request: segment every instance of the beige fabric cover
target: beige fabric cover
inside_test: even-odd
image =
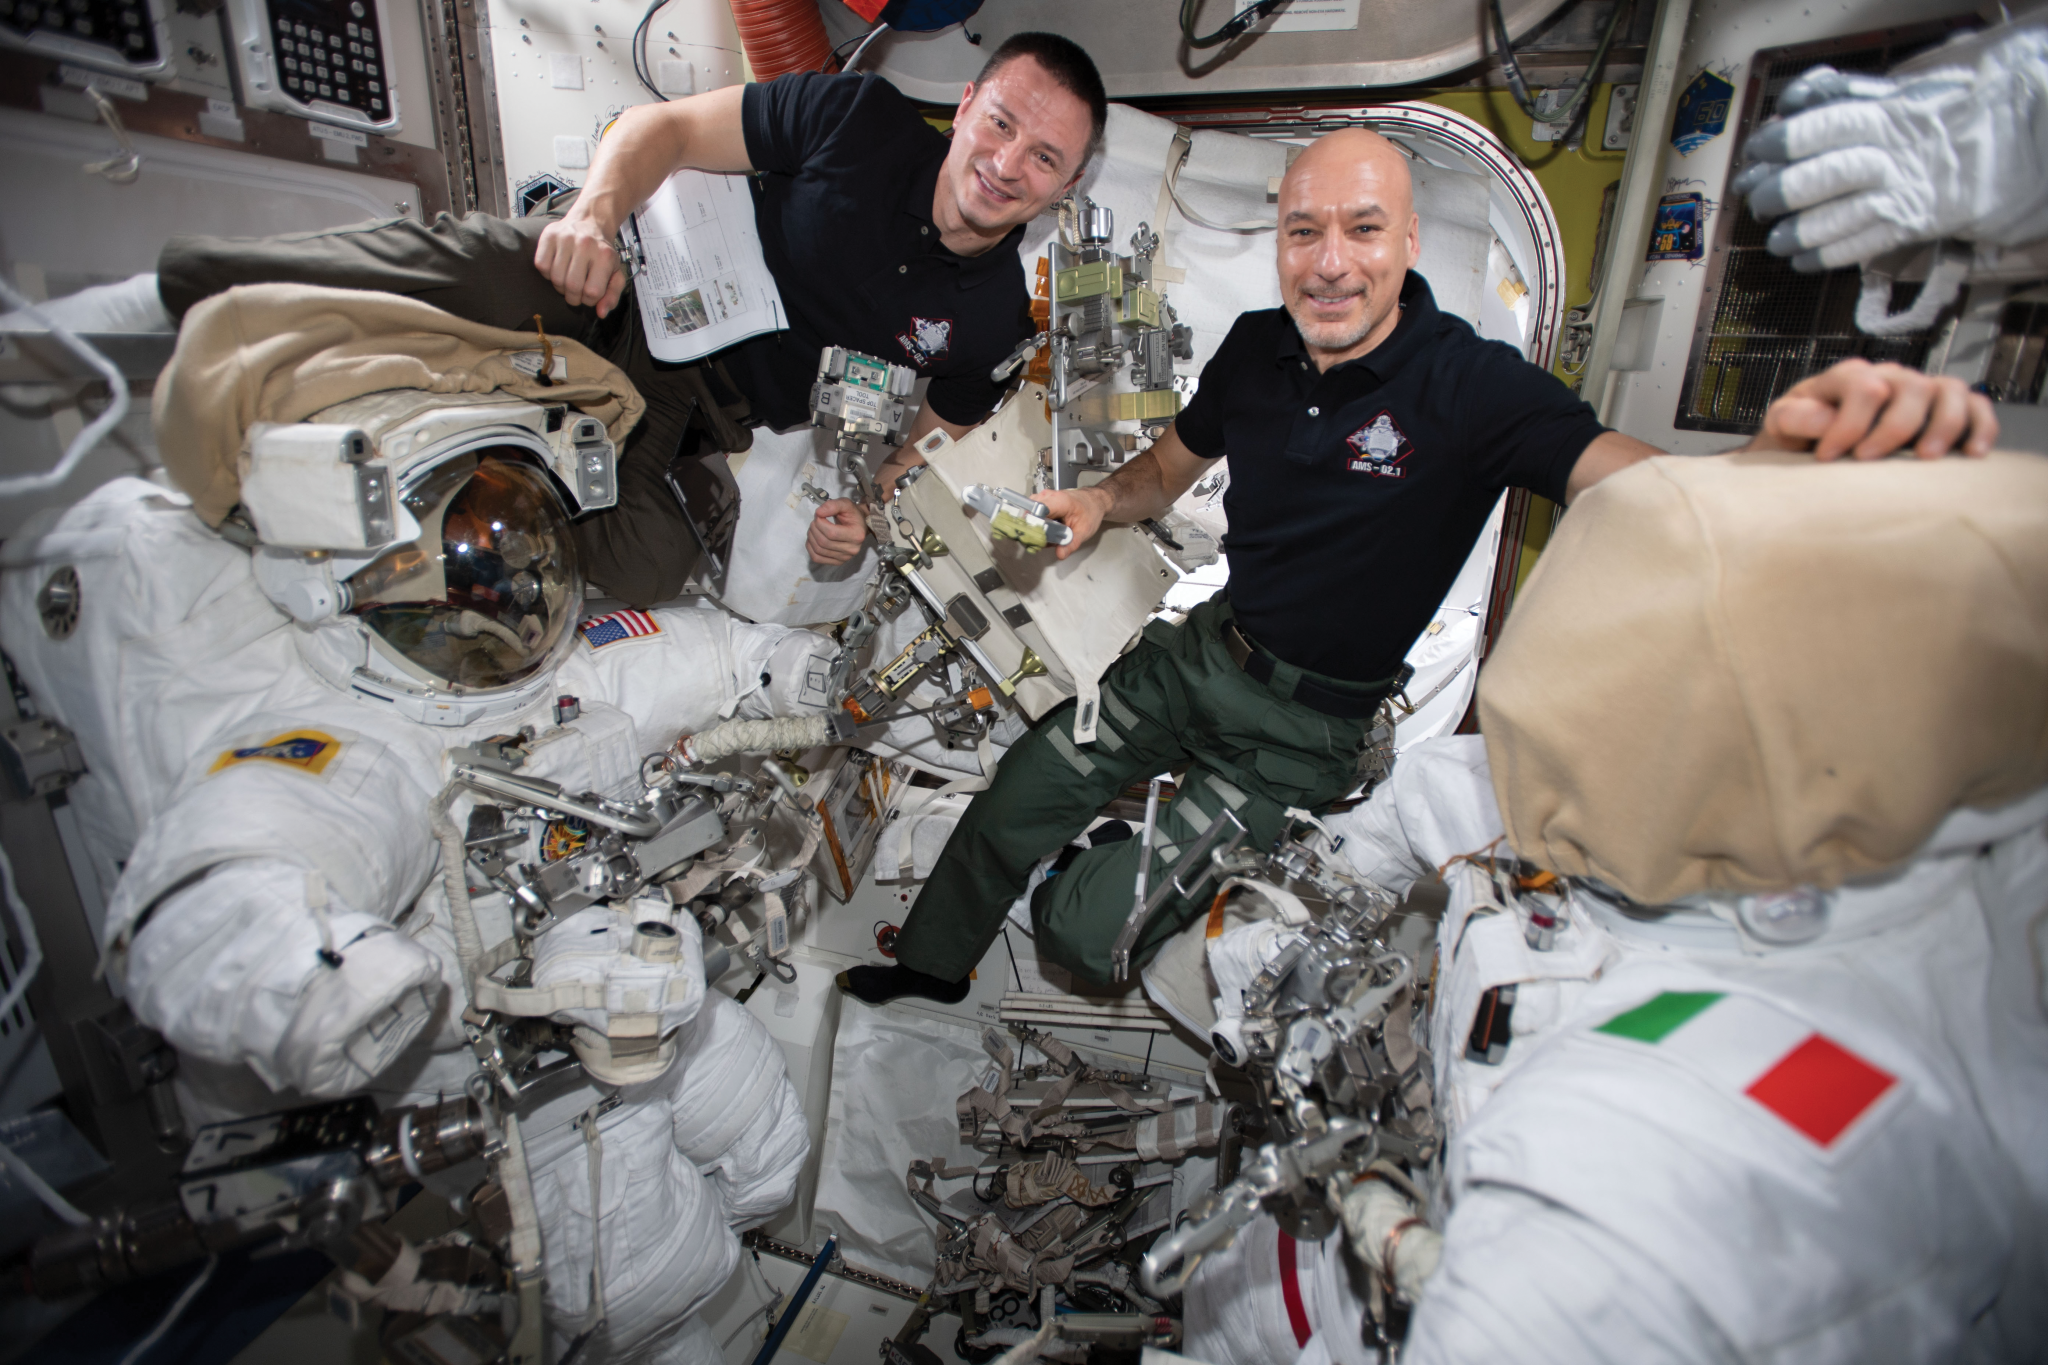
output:
[[[1820,463],[1803,456],[1656,457],[1602,482],[1570,510],[1525,588],[1479,683],[1480,720],[1508,841],[1521,856],[1564,874],[1597,876],[1646,904],[1708,890],[1827,886],[1907,859],[1953,807],[2002,805],[2048,783],[2048,458],[1996,453],[1991,458]]]
[[[253,423],[299,421],[337,403],[373,392],[406,388],[448,394],[493,392],[577,408],[604,421],[611,439],[618,444],[640,419],[646,404],[623,372],[578,343],[551,336],[556,355],[566,360],[567,378],[545,387],[510,363],[512,353],[540,351],[537,335],[472,324],[417,300],[379,292],[288,284],[237,287],[199,303],[186,314],[175,351],[154,392],[153,426],[167,472],[209,525],[217,525],[239,500],[239,457]]]

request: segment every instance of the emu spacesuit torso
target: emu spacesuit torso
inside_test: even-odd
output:
[[[527,775],[606,795],[635,794],[642,756],[727,717],[799,709],[808,664],[833,652],[821,637],[686,608],[551,626],[540,669],[461,725],[420,724],[375,688],[365,631],[300,625],[271,602],[251,570],[251,554],[209,530],[180,498],[139,480],[120,480],[10,541],[0,588],[0,637],[36,708],[76,731],[89,773],[70,792],[100,884],[109,890],[103,941],[109,978],[138,1015],[177,1046],[186,1113],[193,1122],[287,1107],[294,1097],[370,1092],[386,1105],[461,1093],[477,1065],[459,1025],[466,994],[432,814],[454,748],[532,726]],[[526,1146],[548,1262],[551,1323],[558,1338],[590,1324],[592,1229],[600,1240],[606,1336],[593,1348],[616,1359],[654,1349],[702,1355],[705,1343],[675,1329],[732,1271],[738,1247],[727,1226],[770,1214],[789,1199],[809,1142],[796,1098],[767,1031],[730,998],[704,987],[695,920],[683,913],[674,927],[691,942],[653,1008],[679,1059],[655,1079],[621,1088],[584,1083],[527,1118]],[[75,622],[52,627],[37,598],[56,575],[72,575]],[[561,953],[578,948],[566,935],[610,934],[616,914],[597,906],[557,925]],[[622,1102],[597,1118],[602,1160],[568,1121],[615,1091]],[[479,894],[474,911],[485,927],[507,924],[502,898]],[[581,714],[557,725],[556,697],[576,696]],[[460,828],[471,801],[456,795],[449,814]],[[575,613],[580,588],[552,608]],[[526,528],[544,542],[556,526]]]
[[[1989,461],[1889,462],[1832,469],[1799,459],[1655,460],[1604,483],[1566,521],[1481,681],[1482,737],[1437,738],[1409,749],[1370,802],[1327,821],[1355,872],[1398,894],[1440,871],[1450,896],[1439,930],[1429,1045],[1447,1141],[1435,1208],[1418,1209],[1379,1181],[1344,1193],[1346,1237],[1298,1248],[1261,1229],[1200,1267],[1188,1290],[1189,1353],[1223,1363],[1267,1358],[1262,1342],[1295,1340],[1315,1359],[1365,1359],[1362,1277],[1383,1275],[1415,1302],[1404,1361],[2038,1360],[2048,1336],[2048,1007],[2040,931],[2048,894],[2048,623],[2047,460],[1995,455]]]

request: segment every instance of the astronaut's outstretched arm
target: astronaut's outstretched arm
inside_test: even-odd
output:
[[[435,1015],[445,990],[438,958],[384,920],[346,906],[303,866],[275,859],[253,858],[221,863],[158,900],[143,918],[118,961],[118,985],[134,1012],[181,1051],[219,1063],[249,1065],[271,1088],[334,1098],[362,1087],[406,1048]]]
[[[633,614],[635,634],[606,633],[603,621],[585,624],[585,637],[565,663],[560,678],[564,690],[580,696],[605,698],[631,718],[646,749],[662,748],[679,735],[698,734],[729,719],[753,720],[815,714],[829,706],[831,678],[840,648],[824,635],[780,625],[747,623],[722,612],[690,608],[659,608]]]

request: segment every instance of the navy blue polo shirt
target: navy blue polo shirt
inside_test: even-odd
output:
[[[1243,313],[1203,371],[1200,387],[1174,426],[1183,444],[1203,459],[1229,456],[1231,478],[1225,494],[1230,600],[1243,630],[1273,655],[1302,669],[1361,683],[1391,677],[1448,592],[1503,488],[1516,485],[1562,503],[1571,469],[1586,446],[1605,430],[1586,403],[1508,344],[1481,339],[1464,320],[1439,311],[1424,277],[1410,271],[1401,291],[1402,316],[1391,336],[1369,353],[1318,373],[1292,319],[1282,308]]]
[[[757,226],[766,263],[776,279],[790,323],[788,331],[744,342],[720,354],[762,421],[778,429],[809,423],[809,393],[823,345],[839,345],[911,367],[931,379],[926,402],[946,421],[969,425],[984,418],[1003,391],[988,375],[1035,328],[1017,248],[1023,226],[985,253],[965,258],[943,247],[932,214],[935,187],[949,144],[895,88],[877,76],[798,73],[744,87],[742,129],[749,161],[761,174],[753,179]]]

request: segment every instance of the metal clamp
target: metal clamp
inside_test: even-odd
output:
[[[1216,860],[1235,849],[1249,834],[1248,829],[1227,806],[1221,812],[1175,864],[1166,882],[1151,891],[1145,907],[1148,915],[1157,911],[1172,892],[1191,900],[1202,892],[1216,872]]]
[[[1193,1207],[1189,1221],[1161,1236],[1142,1259],[1141,1280],[1146,1294],[1162,1299],[1180,1293],[1205,1254],[1229,1245],[1238,1230],[1257,1216],[1267,1199],[1304,1193],[1310,1184],[1346,1168],[1364,1169],[1378,1148],[1374,1129],[1365,1122],[1345,1115],[1334,1115],[1321,1132],[1312,1133],[1285,1145],[1267,1144],[1239,1177],[1221,1192],[1213,1192]]]

